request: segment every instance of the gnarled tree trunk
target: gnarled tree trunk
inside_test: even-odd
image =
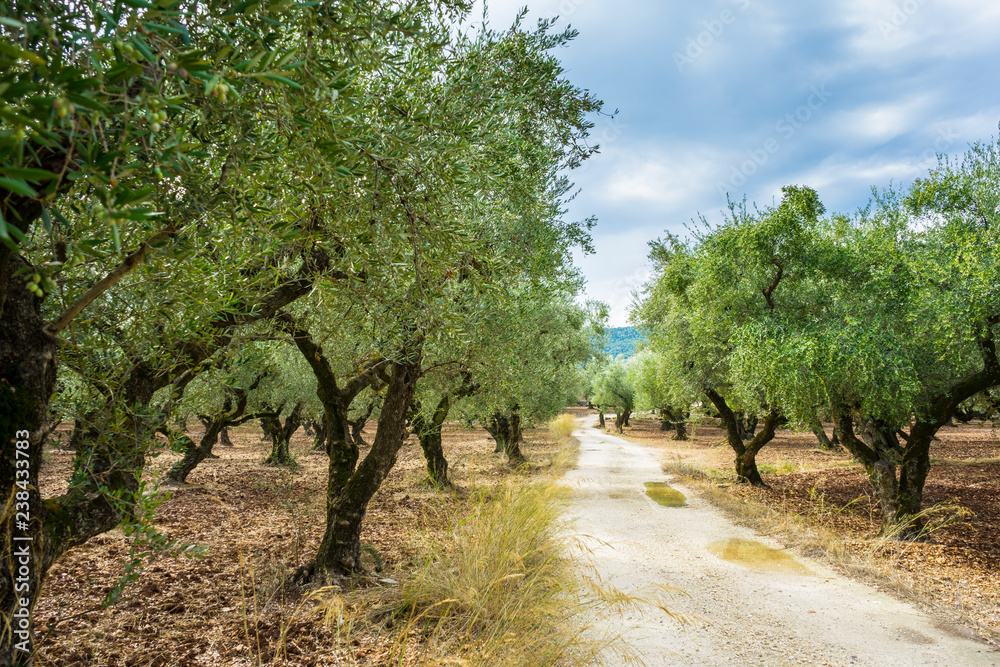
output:
[[[686,424],[689,414],[682,410],[670,407],[660,408],[660,418],[661,422],[660,431],[672,430],[676,431],[671,440],[684,441],[688,440]]]
[[[821,422],[817,420],[810,425],[810,428],[816,437],[818,442],[818,448],[827,451],[833,451],[839,448],[827,435]],[[836,429],[834,429],[834,436],[836,436]]]
[[[736,413],[736,423],[740,438],[744,441],[751,441],[755,436],[759,421],[757,414],[747,414],[741,411]]]
[[[428,478],[432,485],[441,488],[452,486],[447,475],[448,463],[444,453],[442,442],[442,426],[447,417],[451,407],[451,397],[445,393],[439,400],[434,412],[428,421],[420,411],[421,407],[419,403],[415,403],[411,422],[413,430],[417,435],[427,463]]]
[[[245,311],[220,313],[225,317],[213,319],[215,339],[208,344],[203,340],[171,343],[171,351],[182,350],[183,361],[169,371],[155,369],[151,361],[135,359],[114,399],[94,412],[93,425],[107,424],[106,428],[88,429],[78,434],[73,481],[65,495],[42,502],[38,489],[43,429],[56,379],[57,335],[90,303],[81,298],[49,325],[40,317],[40,302],[26,289],[23,278],[13,273],[30,267],[6,246],[0,243],[0,462],[0,500],[4,505],[0,519],[0,614],[17,625],[0,629],[0,665],[31,662],[31,653],[17,650],[18,644],[30,649],[33,641],[32,630],[21,627],[21,619],[34,608],[43,579],[59,555],[118,525],[131,507],[144,466],[146,451],[159,424],[149,409],[154,392],[172,383],[172,372],[196,367],[231,339],[225,331],[272,316],[275,310],[309,292],[312,284],[305,278],[281,285],[261,301],[248,303]],[[26,232],[41,214],[41,201],[9,195],[0,200],[0,215]],[[101,294],[145,259],[149,243],[129,255],[87,293]],[[30,514],[30,521],[18,523],[18,512]],[[155,235],[159,241],[170,237],[168,232]],[[24,577],[19,570],[23,566],[28,570]],[[58,153],[60,164],[66,155]]]
[[[744,418],[733,411],[722,396],[712,389],[707,389],[705,393],[719,412],[727,433],[727,442],[736,454],[735,467],[738,481],[761,487],[766,487],[756,464],[756,454],[773,439],[777,428],[787,423],[787,419],[775,410],[771,410],[765,418],[761,431],[748,442],[743,441],[744,430],[739,427]]]
[[[184,447],[184,457],[172,467],[167,474],[167,478],[178,483],[185,483],[189,474],[204,460],[209,457],[223,427],[223,420],[210,420],[197,446],[185,433],[181,437]]]
[[[350,422],[350,427],[351,437],[356,445],[360,447],[367,445],[362,436],[363,431],[374,410],[377,402],[373,399],[368,405],[364,413],[360,414],[358,417]]]
[[[262,463],[266,465],[287,466],[294,464],[294,459],[291,455],[289,449],[290,438],[300,426],[301,420],[302,402],[296,404],[285,420],[283,426],[277,413],[268,413],[263,415],[261,420],[262,424],[266,423],[272,438],[272,450],[268,458]]]
[[[311,565],[311,579],[321,583],[332,583],[339,575],[362,571],[360,534],[368,503],[396,462],[398,452],[406,438],[406,418],[414,393],[420,369],[418,360],[409,360],[403,363],[393,363],[378,422],[377,432],[370,451],[355,471],[341,484],[342,474],[331,475],[327,493],[327,519],[326,530],[315,558]]]
[[[313,451],[326,451],[327,431],[326,421],[325,418],[318,422],[314,422],[313,428],[315,435],[314,443],[311,449]]]
[[[478,391],[479,385],[472,382],[470,374],[466,373],[462,385],[453,393],[445,393],[441,396],[429,421],[424,418],[419,403],[415,403],[411,421],[414,431],[418,436],[427,463],[429,479],[432,484],[440,488],[452,486],[447,475],[448,463],[444,453],[442,442],[442,427],[447,418],[454,401],[471,395]]]
[[[317,395],[323,406],[327,453],[329,457],[327,492],[327,520],[324,535],[315,558],[295,575],[298,581],[314,581],[322,585],[333,583],[340,575],[362,571],[360,532],[369,501],[395,463],[398,452],[406,438],[406,419],[419,377],[421,343],[416,343],[413,349],[404,351],[402,363],[379,360],[366,364],[359,374],[340,387],[331,366],[320,345],[288,315],[282,315],[278,320],[293,339],[298,349],[312,369],[317,381]],[[358,465],[360,451],[350,432],[349,408],[352,402],[365,388],[381,389],[385,384],[386,390],[375,439],[365,459]]]
[[[248,400],[248,390],[238,389],[232,391],[237,399],[234,407],[232,397],[227,395],[221,412],[211,416],[199,417],[205,424],[205,431],[197,447],[186,435],[182,437],[186,440],[184,457],[171,468],[166,476],[177,483],[185,483],[189,474],[204,460],[212,455],[212,449],[221,436],[226,433],[227,427],[239,425],[247,421],[259,418],[259,415],[244,416]],[[260,375],[248,389],[253,391],[264,377]]]
[[[495,413],[489,420],[485,427],[487,431],[495,440],[497,444],[497,450],[505,454],[510,464],[518,465],[527,461],[521,450],[521,445],[523,441],[522,425],[518,407],[507,413]]]
[[[0,500],[3,504],[0,516],[0,630],[0,664],[13,664],[15,660],[28,662],[33,646],[34,637],[29,616],[38,596],[45,569],[46,552],[52,548],[46,530],[47,513],[38,490],[38,476],[42,461],[44,423],[56,378],[56,340],[44,332],[45,323],[40,316],[40,302],[26,289],[23,277],[11,275],[26,265],[4,246],[0,246],[0,300],[0,332]],[[21,564],[25,565],[24,575],[19,572]],[[18,644],[27,651],[17,651]]]

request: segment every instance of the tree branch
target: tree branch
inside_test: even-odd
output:
[[[116,267],[102,279],[96,283],[54,320],[45,327],[45,331],[51,335],[56,336],[64,329],[88,306],[102,294],[115,285],[127,274],[146,259],[151,248],[155,245],[173,236],[176,232],[175,227],[171,226],[144,240],[140,248],[130,254]]]
[[[775,291],[783,277],[784,271],[783,267],[776,262],[772,262],[779,270],[770,286],[761,291],[768,306],[769,310],[774,311],[775,305],[772,296],[773,292]]]

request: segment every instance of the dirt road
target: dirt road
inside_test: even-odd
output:
[[[734,524],[684,486],[672,485],[687,496],[687,507],[661,506],[648,497],[643,483],[667,481],[657,460],[645,448],[589,427],[593,417],[579,419],[580,463],[565,479],[576,493],[572,510],[576,517],[575,529],[591,550],[592,563],[606,582],[625,592],[648,595],[667,584],[688,593],[669,600],[671,610],[703,619],[685,630],[654,606],[604,621],[649,665],[888,665],[1000,666],[1000,655],[987,646],[963,637],[913,607],[865,585],[853,582],[810,560],[787,555],[777,543]]]

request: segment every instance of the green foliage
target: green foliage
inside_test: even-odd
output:
[[[694,393],[702,387],[716,387],[740,407],[777,406],[792,419],[810,422],[834,402],[849,404],[859,413],[901,427],[992,361],[984,346],[1000,316],[997,247],[1000,159],[996,145],[976,144],[958,164],[947,160],[907,191],[876,192],[873,202],[854,216],[836,215],[823,219],[824,210],[813,190],[790,186],[778,207],[750,212],[745,205],[731,205],[730,216],[718,227],[703,226],[688,244],[671,237],[653,243],[650,256],[657,270],[634,317],[651,331],[651,347],[664,358],[663,391]],[[644,368],[637,376],[650,378],[652,371]]]
[[[638,348],[646,338],[642,334],[636,327],[619,327],[607,329],[608,342],[604,349],[604,353],[613,358],[621,356],[627,359],[635,355]]]
[[[600,407],[613,409],[616,413],[629,412],[635,410],[636,391],[630,380],[625,361],[620,358],[609,362],[600,372],[594,381],[594,393],[591,400]]]

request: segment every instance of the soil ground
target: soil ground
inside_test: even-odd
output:
[[[623,437],[647,445],[670,468],[681,470],[690,465],[708,471],[713,482],[738,503],[723,503],[737,518],[760,517],[761,512],[747,511],[747,503],[767,507],[772,521],[749,520],[755,527],[767,530],[790,516],[803,519],[794,528],[818,529],[827,540],[836,539],[850,562],[866,564],[863,569],[835,562],[831,565],[868,579],[872,583],[891,589],[971,628],[979,637],[998,646],[1000,638],[1000,435],[989,425],[970,424],[943,428],[931,450],[932,468],[925,488],[924,507],[940,507],[939,517],[955,516],[956,522],[933,532],[926,543],[873,542],[879,531],[878,507],[864,471],[846,452],[819,451],[814,434],[783,430],[756,457],[768,490],[732,484],[733,458],[722,430],[713,425],[695,425],[690,441],[680,442],[670,439],[672,432],[661,431],[657,419],[635,417]]]
[[[189,486],[167,488],[173,495],[157,509],[155,527],[172,539],[208,547],[205,559],[162,558],[143,570],[136,583],[126,588],[122,601],[109,609],[94,610],[125,571],[130,541],[120,529],[95,538],[61,558],[51,570],[33,618],[41,641],[37,664],[59,666],[159,667],[197,665],[279,665],[383,665],[392,647],[392,633],[373,623],[347,634],[324,626],[303,600],[302,590],[283,583],[317,549],[323,530],[327,457],[309,451],[313,439],[298,431],[290,444],[299,466],[293,471],[261,465],[270,450],[255,426],[245,426],[231,432],[235,446],[214,448],[219,458],[206,460],[189,476]],[[494,443],[482,429],[450,424],[445,426],[444,445],[455,490],[443,493],[427,487],[423,452],[412,442],[404,447],[393,471],[370,505],[361,540],[377,550],[384,567],[369,580],[356,583],[370,593],[394,587],[419,568],[425,547],[441,537],[465,514],[469,488],[493,484],[512,475],[543,475],[564,451],[544,429],[526,431],[525,452],[532,464],[527,471],[512,472],[493,451]],[[64,491],[73,453],[48,449],[41,479],[43,496],[51,497]],[[180,457],[168,450],[148,466],[150,479]],[[370,443],[374,432],[368,429],[363,436]],[[58,623],[46,637],[47,626]],[[374,556],[366,564],[374,569]]]

